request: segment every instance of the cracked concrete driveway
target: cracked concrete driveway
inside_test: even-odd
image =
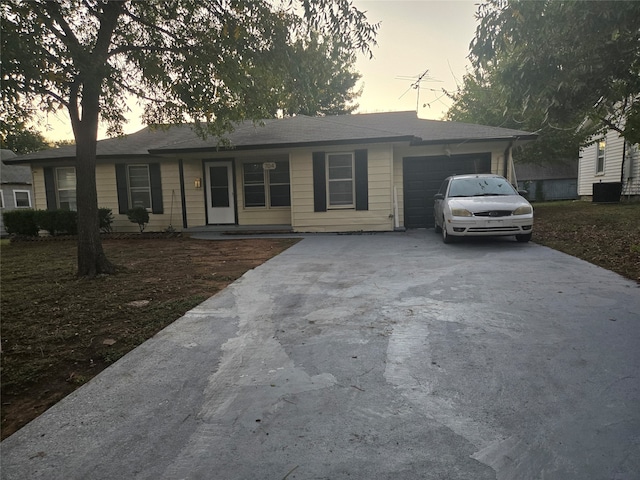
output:
[[[519,244],[511,240],[474,241],[445,246],[431,230],[399,234],[309,237],[209,299],[2,443],[2,479],[451,479],[639,479],[640,475],[640,291],[638,284],[574,258],[534,244]]]

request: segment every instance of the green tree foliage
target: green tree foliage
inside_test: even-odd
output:
[[[497,79],[492,78],[486,79],[479,74],[466,74],[463,83],[457,92],[449,95],[453,103],[446,116],[450,120],[460,122],[474,123],[534,132],[539,135],[539,140],[522,146],[515,145],[517,150],[516,161],[523,163],[533,163],[540,164],[561,162],[577,158],[581,140],[584,139],[585,129],[579,130],[571,126],[564,128],[552,125],[545,121],[544,113],[533,109],[523,112],[519,109],[513,109],[504,104],[504,98]],[[585,119],[576,117],[574,121],[578,125]]]
[[[601,1],[597,2],[545,0],[533,2],[524,0],[490,0],[479,8],[478,17],[480,22],[471,46],[471,59],[476,70],[494,72],[507,105],[513,109],[517,107],[524,114],[531,110],[542,112],[542,121],[554,126],[577,128],[576,118],[589,118],[600,126],[617,130],[630,141],[638,143],[637,125],[640,106],[640,1]]]
[[[169,124],[194,122],[201,132],[219,135],[232,129],[235,122],[270,117],[280,109],[290,112],[311,112],[314,105],[295,106],[301,91],[311,91],[313,70],[295,70],[296,60],[309,54],[318,61],[327,61],[330,74],[323,79],[341,86],[338,60],[349,60],[356,51],[370,53],[369,46],[375,43],[376,26],[368,23],[365,16],[347,0],[292,0],[286,7],[277,9],[269,0],[161,0],[141,1],[77,0],[7,0],[0,5],[2,28],[2,52],[3,108],[16,116],[31,117],[33,104],[48,112],[63,108],[68,111],[75,137],[78,210],[78,275],[87,276],[112,272],[114,268],[104,255],[99,237],[95,172],[98,119],[107,123],[109,133],[119,134],[124,118],[126,96],[135,96],[145,105],[143,120],[150,124]],[[344,106],[351,100],[349,91],[344,93]]]
[[[4,120],[0,120],[0,147],[3,149],[8,149],[17,154],[24,154],[47,149],[51,146],[42,134],[31,128],[27,128],[23,122],[13,124]]]
[[[284,115],[302,114],[311,116],[316,115],[332,115],[347,114],[352,112],[359,106],[355,101],[362,91],[354,91],[357,82],[362,77],[353,68],[356,58],[352,51],[341,47],[339,41],[329,41],[313,33],[307,38],[299,39],[289,47],[288,70],[285,74],[280,97],[279,108]]]

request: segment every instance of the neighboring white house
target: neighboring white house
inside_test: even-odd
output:
[[[612,192],[619,191],[623,197],[640,196],[640,150],[638,144],[630,144],[614,130],[610,130],[602,137],[587,147],[580,150],[578,174],[578,195],[583,198],[592,198],[594,194],[594,184],[604,184],[596,188],[596,197],[599,190]]]
[[[15,165],[5,165],[4,160],[16,157],[16,154],[10,150],[2,149],[0,153],[0,211],[3,212],[20,208],[31,208],[33,205],[32,183],[31,170],[29,166]],[[0,213],[0,235],[4,237],[7,233],[4,227],[4,221]]]

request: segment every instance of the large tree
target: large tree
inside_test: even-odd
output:
[[[144,119],[148,124],[166,124],[192,122],[204,133],[220,135],[233,128],[234,122],[270,117],[283,108],[295,112],[296,84],[310,84],[291,81],[292,67],[308,45],[315,49],[314,58],[318,61],[349,58],[358,50],[369,53],[377,30],[349,0],[300,0],[278,9],[268,0],[170,0],[136,1],[82,0],[8,0],[1,4],[3,107],[16,115],[31,116],[34,104],[47,111],[63,108],[68,111],[76,143],[76,168],[78,207],[78,275],[86,276],[113,272],[114,268],[104,254],[99,236],[95,174],[97,133],[100,119],[107,123],[110,133],[119,133],[125,118],[127,96],[133,95],[145,104]]]
[[[515,122],[531,130],[537,130],[546,135],[556,136],[560,142],[563,136],[571,142],[585,143],[594,132],[607,128],[616,130],[632,143],[640,140],[640,1],[601,1],[597,2],[545,0],[489,0],[479,6],[477,16],[479,23],[471,45],[470,58],[474,67],[473,79],[478,79],[483,90],[474,90],[477,85],[472,82],[457,94],[466,99],[455,107],[462,110],[475,101],[480,105],[487,101],[486,89],[491,89],[491,110],[497,114],[496,122]],[[480,108],[472,108],[468,111],[480,112]]]

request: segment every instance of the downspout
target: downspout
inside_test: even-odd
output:
[[[623,189],[624,187],[624,174],[625,170],[626,154],[627,142],[625,138],[623,141],[622,161],[621,164],[621,185]]]

